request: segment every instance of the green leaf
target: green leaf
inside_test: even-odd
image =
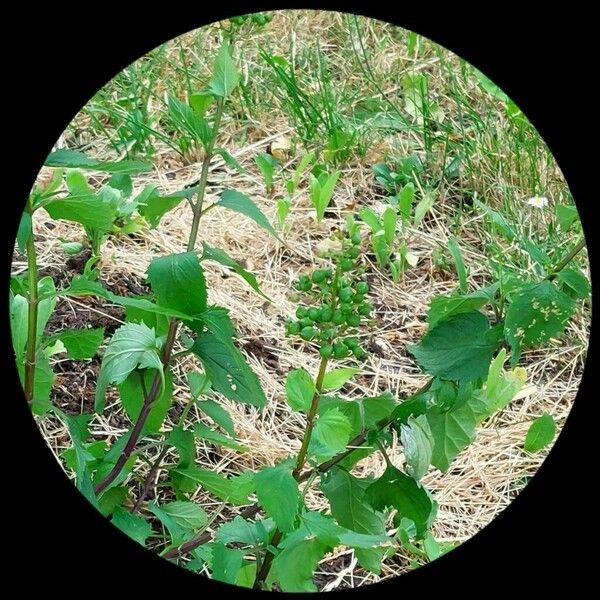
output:
[[[228,434],[232,437],[235,437],[235,427],[232,419],[229,413],[218,403],[212,400],[202,400],[195,403],[198,408],[207,415]]]
[[[564,231],[568,231],[575,222],[579,220],[578,212],[575,206],[571,206],[567,205],[557,204],[555,210],[555,214],[557,219],[559,223],[560,228]]]
[[[117,213],[116,207],[110,203],[102,200],[98,195],[73,195],[62,198],[56,198],[47,203],[44,207],[52,219],[62,219],[79,223],[87,227],[95,229],[101,232],[107,232],[112,230],[114,221]]]
[[[398,201],[398,207],[402,220],[406,222],[410,222],[413,200],[414,200],[415,190],[413,183],[409,183],[405,185],[397,197]]]
[[[455,315],[437,325],[424,336],[419,343],[408,346],[408,350],[415,358],[421,367],[429,373],[443,379],[465,381],[473,381],[486,375],[493,355],[499,344],[499,337],[494,329],[490,329],[487,318],[479,312],[469,312]]]
[[[487,206],[475,198],[473,203],[485,213],[496,227],[498,232],[506,239],[510,242],[519,237],[503,215]]]
[[[21,360],[25,352],[27,342],[28,330],[28,302],[26,297],[19,294],[15,295],[11,294],[10,301],[10,316],[11,334],[13,347],[17,360]]]
[[[39,345],[41,338],[44,333],[47,324],[54,311],[57,302],[55,285],[51,277],[46,276],[41,278],[38,282],[38,313],[37,322],[36,345]]]
[[[588,298],[591,292],[591,285],[584,273],[579,268],[573,267],[564,268],[557,273],[557,277],[565,287],[573,291],[573,292],[577,298],[584,299]]]
[[[266,545],[269,540],[269,535],[275,526],[274,522],[270,519],[260,520],[255,522],[247,520],[238,515],[231,521],[226,522],[220,526],[215,535],[216,540],[225,544],[235,543],[239,543],[250,546],[261,545]]]
[[[448,247],[453,257],[455,263],[458,279],[459,277],[459,286],[462,294],[466,294],[468,289],[467,272],[458,241],[454,238],[450,238],[448,241]]]
[[[334,390],[339,389],[356,374],[359,370],[358,368],[344,367],[327,372],[324,377],[322,387],[323,389]]]
[[[114,510],[111,523],[132,539],[144,546],[147,539],[153,535],[153,531],[149,522],[139,515],[134,515],[120,507]]]
[[[98,499],[98,505],[101,513],[106,517],[112,515],[117,508],[121,506],[124,501],[127,497],[129,493],[128,489],[124,486],[118,486],[116,487],[112,487],[106,490]]]
[[[242,174],[247,173],[247,170],[241,165],[239,161],[224,148],[217,147],[213,149],[213,154],[220,155],[223,159],[226,165],[231,168]]]
[[[285,386],[287,401],[291,408],[296,411],[308,412],[311,406],[313,397],[316,390],[313,380],[309,373],[305,369],[301,368],[290,371],[287,377]]]
[[[321,483],[321,488],[330,503],[332,515],[340,525],[357,533],[376,535],[385,534],[385,522],[383,516],[375,512],[365,499],[365,491],[366,483],[354,477],[344,469],[334,468],[323,477]],[[358,562],[364,568],[376,573],[380,572],[381,561],[385,552],[384,548],[374,548],[370,549],[361,549],[355,551]]]
[[[51,393],[54,382],[54,374],[47,357],[42,354],[38,354],[34,374],[34,379],[32,405],[32,410],[35,415],[42,416],[52,409],[50,398]],[[17,369],[22,385],[24,384],[24,363],[21,361],[17,363]]]
[[[155,312],[151,310],[146,310],[134,305],[125,307],[125,319],[127,322],[142,323],[155,330],[157,337],[163,336],[167,334],[169,327],[169,319],[166,315]]]
[[[95,398],[95,409],[99,414],[104,409],[106,389],[110,383],[118,384],[123,383],[130,373],[138,367],[158,370],[164,387],[164,378],[163,367],[157,347],[157,341],[154,331],[142,323],[127,323],[116,330],[106,350],[98,377]]]
[[[239,80],[239,75],[234,62],[230,54],[228,43],[223,43],[218,53],[214,64],[212,77],[209,83],[209,89],[214,95],[225,98],[237,87]]]
[[[25,253],[26,246],[32,232],[32,218],[30,213],[24,212],[21,217],[18,228],[16,238],[18,247],[21,253]]]
[[[387,207],[383,213],[382,217],[382,221],[384,228],[385,238],[389,246],[393,243],[396,231],[397,217],[396,211],[391,207]]]
[[[169,116],[177,128],[191,136],[197,141],[206,146],[210,140],[212,133],[207,121],[190,107],[173,96],[168,96],[168,112]]]
[[[118,162],[100,161],[87,157],[85,154],[77,151],[65,149],[60,149],[51,153],[47,158],[44,164],[48,167],[69,168],[79,168],[114,173],[133,174],[151,171],[153,167],[151,163],[147,162],[127,160],[123,160]]]
[[[490,286],[465,295],[441,296],[436,297],[431,301],[427,317],[427,320],[431,330],[440,322],[454,315],[476,311],[489,303],[499,286],[497,283],[492,286]]]
[[[201,361],[214,389],[229,399],[234,401],[252,405],[262,409],[266,404],[266,398],[257,377],[248,365],[243,355],[230,340],[220,338],[213,331],[200,333],[193,346],[192,350]]]
[[[336,171],[328,175],[324,172],[317,178],[311,174],[311,178],[310,191],[312,204],[316,211],[317,222],[319,222],[323,219],[326,208],[328,207],[332,198],[335,187],[341,173],[340,171]]]
[[[267,153],[262,153],[255,156],[255,161],[265,180],[266,189],[268,194],[270,192],[273,186],[273,178],[275,170],[279,162],[271,155]]]
[[[166,196],[157,195],[154,188],[145,198],[140,199],[138,207],[138,211],[141,216],[145,218],[151,228],[156,228],[160,222],[161,218],[168,212],[172,210],[180,204],[185,197],[183,193],[177,193]]]
[[[251,562],[245,561],[242,567],[239,571],[234,582],[236,586],[247,588],[252,588],[254,584],[256,578],[257,570],[257,566],[256,562]]]
[[[401,516],[411,519],[415,524],[418,537],[422,538],[435,516],[436,504],[425,489],[415,480],[393,467],[388,466],[382,476],[367,488],[365,496],[376,511],[391,507],[396,508]]]
[[[428,213],[435,203],[435,197],[433,192],[426,192],[415,208],[414,217],[414,225],[419,226],[427,213]]]
[[[556,425],[553,418],[550,414],[546,413],[534,420],[529,428],[526,437],[524,447],[527,452],[535,453],[542,449],[551,443],[556,434]]]
[[[187,467],[177,467],[171,472],[180,474],[180,475],[193,481],[222,500],[237,505],[247,505],[249,502],[249,496],[254,490],[253,472],[246,472],[241,475],[228,478],[218,473],[192,465]]]
[[[203,242],[203,253],[200,260],[212,260],[233,270],[238,275],[244,279],[258,294],[271,301],[271,299],[263,293],[258,284],[256,277],[251,273],[246,270],[235,260],[231,257],[223,250],[219,248],[214,248]]]
[[[173,535],[172,527],[176,532],[178,527],[186,531],[191,531],[196,530],[206,525],[208,521],[208,517],[206,513],[198,504],[187,501],[174,501],[159,506],[154,503],[150,503],[148,507],[151,512],[156,515],[161,522],[166,525]]]
[[[104,338],[104,328],[97,328],[95,329],[63,330],[55,334],[53,337],[61,341],[64,345],[67,351],[67,356],[72,359],[86,359],[93,358],[96,354],[98,349]]]
[[[298,507],[300,499],[300,493],[297,482],[292,475],[291,466],[285,462],[272,467],[266,467],[262,469],[255,475],[254,479],[258,501],[265,511],[267,515],[273,519],[280,530],[285,533],[292,531],[298,514]]]
[[[418,481],[427,473],[431,461],[433,446],[433,437],[425,414],[417,417],[409,417],[406,425],[401,426],[400,432],[406,463],[406,470],[408,474]]]
[[[153,370],[132,371],[125,380],[118,386],[121,402],[128,416],[132,423],[136,423],[144,403],[144,390],[141,383],[143,378],[146,392],[151,389],[156,374]],[[171,406],[173,393],[172,376],[171,372],[166,370],[164,380],[164,386],[153,404],[145,424],[146,431],[154,433],[160,431],[162,425]]]
[[[212,429],[203,423],[199,422],[194,425],[194,435],[198,438],[208,440],[209,442],[227,447],[239,452],[246,452],[248,448],[238,443],[232,438],[226,435]]]
[[[245,554],[243,550],[233,549],[228,548],[222,543],[216,542],[212,544],[212,577],[216,580],[231,584],[235,584],[238,574],[242,567],[243,558]]]
[[[379,421],[389,416],[396,406],[396,401],[394,397],[391,393],[387,392],[378,396],[363,398],[361,402],[363,406],[364,420],[364,425],[368,428],[374,428]]]
[[[207,294],[206,283],[203,270],[195,252],[187,252],[178,254],[173,254],[156,258],[149,265],[147,275],[158,305],[175,310],[193,317],[205,310],[207,306]]]
[[[372,233],[375,234],[383,229],[383,225],[380,220],[378,216],[372,209],[368,208],[363,208],[360,212],[360,216],[361,220],[367,224],[371,230]]]
[[[228,309],[218,306],[210,306],[199,315],[200,322],[204,325],[201,329],[194,326],[194,330],[204,331],[205,327],[222,341],[229,342],[236,336],[235,328],[230,318]]]
[[[222,192],[221,196],[217,203],[218,205],[243,214],[251,219],[264,229],[271,233],[275,238],[279,239],[278,235],[271,224],[266,217],[254,202],[246,195],[235,190],[230,189]]]
[[[505,336],[513,351],[512,365],[516,364],[523,347],[537,346],[562,333],[574,309],[575,304],[573,300],[549,281],[544,281],[537,283],[524,285],[513,295],[506,314],[505,325]]]
[[[350,439],[352,426],[347,417],[336,407],[325,412],[319,416],[313,431],[313,440],[319,444],[317,448],[313,450],[313,453],[323,457],[328,456],[332,456],[342,451],[346,446]]]
[[[271,569],[266,583],[270,586],[274,582],[278,582],[283,592],[316,592],[317,588],[312,580],[313,574],[319,562],[328,550],[328,546],[318,539],[310,539],[298,541],[285,547],[273,560]]]
[[[467,447],[475,439],[475,427],[494,411],[496,407],[490,407],[482,396],[475,394],[446,411],[436,405],[427,411],[427,418],[433,438],[433,447],[431,463],[443,472],[447,471],[450,464],[461,450]]]
[[[83,296],[96,296],[127,308],[131,307],[140,311],[144,311],[166,316],[175,317],[184,320],[190,317],[182,312],[159,306],[144,297],[136,296],[120,296],[111,292],[103,287],[99,282],[91,280],[84,276],[75,276],[72,281],[70,287],[59,291],[57,295],[78,297]]]
[[[500,100],[505,103],[510,102],[510,98],[492,81],[480,71],[477,69],[473,68],[473,70],[480,83],[482,88],[496,99]]]

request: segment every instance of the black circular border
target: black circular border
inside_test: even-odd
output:
[[[594,151],[585,144],[597,137],[595,98],[586,86],[593,72],[592,9],[570,8],[560,13],[526,13],[504,4],[486,16],[479,13],[480,5],[418,8],[402,5],[395,9],[378,2],[247,2],[238,7],[208,8],[202,5],[144,6],[102,5],[84,12],[84,8],[16,8],[4,30],[15,35],[3,52],[9,77],[4,82],[9,104],[4,116],[11,133],[4,139],[9,155],[3,177],[9,188],[4,205],[11,215],[4,218],[5,273],[9,274],[13,243],[22,203],[49,149],[82,105],[111,77],[148,50],[187,31],[234,14],[282,8],[334,9],[386,20],[426,36],[475,65],[513,97],[544,138],[565,175],[582,218],[592,265],[594,298],[597,294],[591,210],[597,169],[592,166]],[[7,528],[3,541],[8,551],[8,577],[24,590],[39,584],[79,595],[85,591],[144,594],[225,591],[223,586],[176,568],[125,538],[95,511],[73,487],[49,452],[25,404],[12,359],[7,308],[2,320],[10,383],[4,394],[3,463],[5,525],[16,525],[14,533]],[[594,474],[586,443],[591,439],[592,365],[596,350],[591,336],[586,368],[574,407],[550,455],[525,490],[480,533],[447,556],[398,579],[342,593],[417,592],[474,593],[553,590],[557,583],[590,580],[591,554],[584,550],[593,513],[593,497],[587,487]],[[30,570],[34,578],[16,578],[16,566]],[[236,587],[235,594],[253,593]],[[487,586],[479,589],[477,579]]]

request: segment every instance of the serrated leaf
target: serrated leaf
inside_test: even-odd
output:
[[[223,250],[219,248],[214,248],[203,242],[203,253],[200,260],[212,260],[233,270],[238,275],[244,279],[256,292],[268,300],[272,300],[263,293],[258,284],[256,277],[251,273],[246,270],[235,260],[231,257]]]
[[[112,173],[120,173],[135,174],[152,170],[152,164],[148,162],[127,160],[117,161],[119,162],[101,161],[90,158],[81,152],[67,149],[60,149],[51,153],[47,158],[44,164],[48,167],[69,168],[77,168],[107,172]]]
[[[499,337],[495,331],[491,330],[487,318],[479,312],[469,312],[455,315],[440,323],[423,337],[419,343],[408,346],[408,350],[415,358],[421,367],[429,373],[442,379],[457,380],[464,382],[476,380],[486,375],[493,355],[499,344]]]
[[[591,285],[584,273],[579,268],[573,267],[571,268],[564,268],[558,272],[557,277],[565,287],[573,291],[573,292],[577,298],[584,299],[588,298],[591,292]]]
[[[172,527],[176,532],[179,528],[185,531],[191,531],[196,530],[206,525],[208,520],[207,514],[198,504],[187,501],[174,501],[169,503],[158,505],[154,503],[150,503],[148,507],[151,512],[156,515],[161,522],[166,525],[173,535]]]
[[[522,348],[527,347],[537,346],[562,333],[574,309],[574,301],[549,281],[543,281],[539,283],[526,284],[514,294],[507,310],[505,322],[505,336],[513,351],[512,365],[517,363]]]
[[[319,456],[332,456],[343,450],[350,440],[352,426],[347,417],[337,408],[333,408],[320,415],[313,430],[313,438],[318,444],[317,448]]]
[[[488,288],[481,289],[466,295],[444,296],[437,296],[431,301],[427,317],[427,320],[431,330],[440,322],[456,314],[466,313],[475,311],[481,308],[490,301],[498,287],[498,283]]]
[[[346,367],[334,369],[325,374],[322,385],[322,389],[331,390],[335,390],[339,389],[356,374],[359,370],[358,368]]]
[[[207,292],[204,271],[195,252],[186,252],[178,254],[173,254],[156,258],[152,261],[147,270],[148,278],[158,305],[195,317],[207,308]]]
[[[266,404],[266,398],[257,377],[248,365],[244,357],[231,341],[217,337],[214,332],[208,332],[200,333],[191,349],[201,361],[215,391],[219,392],[229,399],[234,401],[252,405],[262,409]]]
[[[79,223],[87,227],[103,232],[111,231],[117,214],[117,209],[111,203],[104,201],[97,195],[72,195],[62,198],[55,198],[43,206],[52,219],[62,219]]]
[[[229,51],[229,43],[223,43],[217,55],[213,69],[213,74],[209,83],[209,88],[213,95],[225,98],[237,87],[239,80],[239,74]]]
[[[216,580],[231,584],[235,584],[238,574],[242,567],[243,559],[245,554],[243,550],[227,548],[225,545],[219,542],[212,543],[212,577]]]
[[[197,438],[208,440],[209,442],[227,447],[239,452],[243,452],[247,451],[247,447],[244,446],[235,441],[235,439],[212,429],[203,423],[197,422],[194,427],[194,434]]]
[[[427,473],[431,461],[433,446],[433,440],[431,431],[425,415],[421,415],[417,417],[409,417],[406,425],[401,425],[400,434],[406,461],[406,470],[408,474],[418,481]]]
[[[104,338],[104,328],[97,328],[95,329],[63,330],[58,332],[52,337],[57,339],[63,343],[66,349],[68,357],[72,359],[86,359],[93,358],[96,354],[98,349]]]
[[[367,488],[365,495],[371,505],[377,510],[383,510],[390,507],[396,508],[402,516],[412,520],[415,524],[417,537],[423,536],[435,516],[436,505],[428,493],[416,480],[393,467],[388,466],[382,476]]]
[[[285,533],[292,531],[298,514],[298,507],[300,499],[300,493],[297,482],[292,475],[291,466],[287,463],[281,463],[273,467],[265,467],[256,474],[254,478],[258,500],[268,516],[274,520],[280,530]]]
[[[340,525],[357,533],[380,535],[385,534],[385,522],[382,516],[374,511],[365,499],[365,491],[366,483],[354,477],[344,469],[334,468],[323,477],[321,483],[321,488],[330,503],[332,515]],[[358,562],[364,568],[376,573],[380,571],[381,561],[385,552],[384,548],[374,548],[370,549],[359,549],[355,551]]]
[[[160,222],[161,218],[168,212],[174,209],[184,200],[185,196],[183,193],[177,193],[165,196],[158,195],[153,189],[151,194],[149,191],[147,196],[139,200],[138,209],[139,214],[145,218],[150,228],[156,228]]]
[[[556,434],[556,425],[554,420],[550,414],[546,413],[534,420],[528,430],[525,441],[524,447],[527,452],[535,453],[542,449],[551,443]]]
[[[142,323],[128,323],[117,329],[112,337],[106,350],[98,377],[95,398],[95,409],[99,414],[104,409],[106,388],[111,384],[121,384],[135,368],[157,369],[159,373],[164,387],[164,377],[163,366],[157,348],[157,341],[154,331]]]
[[[222,500],[237,505],[245,505],[249,503],[249,496],[254,490],[253,472],[246,472],[239,476],[227,477],[211,470],[205,469],[193,465],[186,467],[180,467],[173,469],[172,473],[177,473],[182,476],[193,481]]]
[[[312,580],[313,574],[319,562],[325,554],[328,548],[324,543],[317,539],[310,539],[296,542],[287,546],[275,557],[266,583],[270,586],[274,582],[278,582],[283,592],[316,592],[317,588]]]
[[[132,539],[144,546],[147,539],[153,535],[153,531],[149,522],[139,515],[133,515],[124,509],[119,507],[114,512],[111,521],[111,523]]]
[[[236,190],[229,189],[222,192],[221,196],[217,203],[218,205],[243,214],[251,219],[261,227],[271,233],[275,238],[280,239],[275,230],[267,218],[253,201],[246,195]]]
[[[308,412],[311,406],[313,397],[316,390],[313,380],[309,373],[305,369],[301,368],[293,370],[288,373],[285,386],[287,402],[293,410],[298,411]]]
[[[118,385],[121,402],[128,416],[132,423],[136,422],[138,418],[144,402],[144,389],[142,386],[142,376],[146,392],[150,389],[156,374],[153,370],[146,370],[131,372],[124,382]],[[172,374],[168,369],[165,374],[163,387],[153,404],[144,426],[147,431],[152,433],[160,431],[162,425],[171,406],[173,393]]]
[[[98,499],[98,504],[100,511],[105,517],[112,515],[117,508],[121,506],[124,501],[127,497],[129,493],[128,489],[124,486],[118,486],[116,487],[112,487],[106,490]]]
[[[216,540],[225,544],[235,543],[239,543],[251,546],[260,545],[267,545],[269,536],[275,525],[272,519],[268,519],[256,521],[249,521],[238,515],[231,521],[227,522],[220,526],[215,535]]]

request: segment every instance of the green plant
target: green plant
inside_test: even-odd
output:
[[[341,173],[340,171],[335,171],[329,174],[324,166],[316,165],[313,169],[310,176],[310,196],[312,204],[316,212],[316,218],[317,222],[322,221],[324,214],[332,199],[335,187]]]
[[[292,198],[296,191],[300,183],[301,178],[304,173],[312,164],[316,157],[315,152],[310,152],[304,155],[292,173],[292,176],[285,181],[285,187],[287,194],[277,200],[277,214],[280,227],[283,228],[286,220],[291,208]]]

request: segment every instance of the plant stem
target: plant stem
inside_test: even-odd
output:
[[[316,416],[324,378],[328,362],[328,358],[322,356],[315,385],[315,390],[307,417],[306,427],[296,464],[292,474],[297,479],[299,474],[304,466],[309,445],[312,435],[312,431],[314,427],[314,420]]]
[[[316,474],[323,474],[332,468],[361,446],[366,440],[369,432],[382,430],[389,426],[395,420],[390,416],[379,421],[372,429],[363,431],[350,441],[346,450],[318,466],[314,469],[307,470],[298,477],[298,482],[301,483],[307,480]],[[174,559],[193,550],[199,546],[211,540],[211,533],[205,532],[200,535],[188,541],[176,548],[172,548],[162,556],[167,559]],[[245,519],[250,519],[259,513],[261,509],[260,505],[257,503],[247,507],[240,512],[239,516]],[[406,400],[419,395],[427,391],[432,385],[433,379],[430,379],[427,383]]]
[[[140,437],[147,418],[160,390],[161,378],[158,373],[154,379],[150,390],[144,402],[137,420],[124,449],[110,473],[100,483],[95,486],[94,490],[97,495],[106,489],[116,478],[131,455]],[[218,99],[213,127],[202,165],[198,193],[198,198],[193,210],[193,218],[187,245],[187,251],[192,251],[196,245],[199,223],[202,211],[210,163],[212,159],[214,147],[223,112],[224,99],[222,97]],[[162,362],[164,368],[168,368],[172,355],[173,348],[177,335],[178,319],[171,319],[163,353]]]
[[[24,391],[27,402],[31,405],[33,400],[36,360],[37,330],[38,310],[38,278],[37,259],[33,229],[33,224],[31,221],[29,234],[27,239],[26,248],[28,268],[28,327],[27,332],[26,355],[24,369]],[[33,212],[30,200],[28,198],[25,210],[32,218]]]
[[[557,276],[559,272],[569,264],[577,255],[581,251],[585,248],[585,240],[583,237],[576,245],[556,266],[552,271],[546,278],[547,280],[551,281]]]
[[[217,105],[211,138],[207,146],[200,177],[199,183],[198,198],[196,204],[193,209],[193,217],[187,250],[192,251],[195,247],[199,224],[205,197],[205,193],[210,163],[212,158],[215,143],[222,116],[224,103],[224,98],[220,97],[217,101]]]
[[[295,467],[292,473],[293,477],[298,481],[300,480],[300,474],[304,466],[313,430],[324,378],[328,362],[328,358],[322,356],[315,384],[315,391],[313,395],[310,408],[308,413],[305,431]],[[271,552],[267,550],[264,560],[256,577],[254,585],[254,589],[260,589],[262,585],[269,573],[274,556]],[[283,537],[283,533],[277,528],[271,541],[271,546],[277,547]]]

